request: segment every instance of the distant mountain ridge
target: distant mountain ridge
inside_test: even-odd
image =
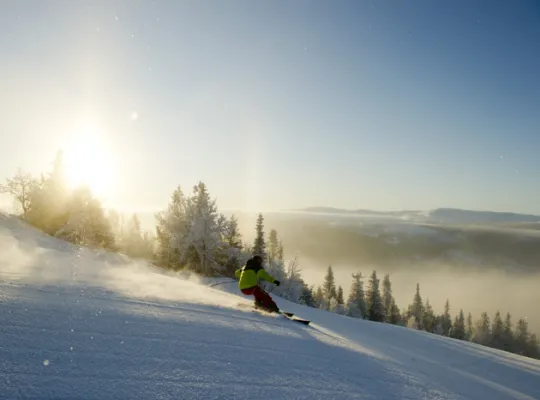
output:
[[[393,217],[402,219],[406,219],[417,222],[432,223],[459,224],[495,224],[518,223],[536,223],[540,222],[540,215],[524,214],[509,212],[480,211],[452,208],[439,208],[427,211],[417,210],[385,211],[381,211],[362,209],[355,209],[351,210],[329,207],[309,207],[304,209],[293,210],[298,212],[321,213],[351,215],[378,216]]]

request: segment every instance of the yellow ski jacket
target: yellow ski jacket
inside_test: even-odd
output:
[[[272,283],[275,283],[276,280],[263,268],[258,266],[254,263],[249,260],[244,267],[239,269],[235,271],[235,275],[239,280],[238,286],[240,290],[241,290],[257,286],[260,279],[262,279]]]

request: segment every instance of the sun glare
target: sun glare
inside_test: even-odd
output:
[[[92,126],[86,126],[71,138],[65,150],[65,159],[68,179],[70,185],[74,188],[83,185],[88,186],[96,196],[105,196],[110,195],[110,191],[112,187],[114,172],[113,166],[104,137],[100,134],[99,130]]]

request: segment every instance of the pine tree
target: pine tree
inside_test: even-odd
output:
[[[323,290],[321,286],[318,286],[316,290],[312,290],[313,294],[314,303],[315,307],[320,309],[324,309],[326,305],[326,303],[324,299],[324,294]]]
[[[277,258],[279,262],[283,263],[284,261],[284,249],[282,241],[280,240],[279,242],[277,254]]]
[[[444,312],[441,323],[442,323],[442,335],[447,336],[449,336],[452,328],[452,321],[450,313],[450,309],[449,300],[447,299],[445,303]]]
[[[510,352],[514,352],[514,346],[513,325],[511,320],[511,316],[509,312],[507,312],[503,326],[503,329],[501,341],[502,342],[501,349]]]
[[[340,286],[338,286],[337,294],[336,299],[338,304],[340,305],[344,305],[343,288]]]
[[[439,335],[443,335],[443,327],[442,329],[443,323],[443,316],[441,315],[436,315],[434,318],[434,324],[433,333]]]
[[[118,242],[120,247],[124,252],[130,256],[135,257],[148,257],[148,252],[147,254],[148,249],[147,245],[144,241],[143,234],[141,228],[141,224],[139,218],[136,214],[132,214],[131,218],[130,218],[126,229],[119,238]]]
[[[429,301],[429,299],[426,299],[425,309],[423,315],[422,325],[425,331],[432,333],[436,332],[435,331],[435,316],[434,311]],[[417,288],[418,290],[418,297],[419,295],[419,288]],[[420,303],[421,301],[421,296],[420,298]]]
[[[467,341],[471,341],[474,335],[474,329],[473,325],[472,314],[469,312],[468,314],[466,326],[465,336]]]
[[[303,285],[301,294],[299,304],[303,304],[309,307],[316,307],[316,302],[313,291],[310,287],[305,284],[306,285]]]
[[[528,356],[532,358],[540,359],[540,345],[538,340],[536,334],[531,334],[530,337],[528,349]]]
[[[253,244],[252,251],[253,255],[257,255],[261,256],[264,261],[267,257],[266,250],[266,244],[264,236],[264,218],[261,212],[258,216],[256,224],[256,236]]]
[[[156,238],[151,232],[145,231],[143,234],[142,242],[144,248],[142,252],[143,252],[148,259],[149,260],[154,260],[156,255]]]
[[[226,224],[225,238],[224,239],[227,244],[230,248],[243,249],[242,240],[242,236],[239,230],[238,225],[238,221],[235,215],[232,215]]]
[[[391,283],[389,274],[385,274],[383,281],[383,293],[382,295],[383,307],[385,315],[385,321],[392,324],[397,324],[400,320],[399,308],[397,306],[393,297]]]
[[[286,268],[284,264],[277,260],[269,264],[268,271],[272,276],[281,281],[281,285],[273,290],[275,293],[288,300],[297,303],[299,302],[302,295],[305,284],[304,280],[302,279],[297,256],[295,256],[294,259],[289,262]]]
[[[269,236],[268,257],[270,263],[274,262],[278,260],[279,246],[277,232],[274,228],[270,232]]]
[[[349,294],[346,307],[346,311],[347,315],[357,318],[363,318],[367,317],[367,308],[363,286],[362,275],[361,273],[353,273],[352,276],[353,280]]]
[[[497,310],[493,321],[491,333],[491,338],[489,344],[492,347],[502,349],[503,347],[504,327],[499,310]]]
[[[174,191],[171,196],[169,204],[166,210],[156,214],[155,217],[157,221],[156,227],[157,249],[156,258],[159,265],[173,269],[178,269],[183,265],[180,251],[187,236],[188,231],[187,200],[180,186],[178,186]]]
[[[331,265],[327,268],[327,273],[324,280],[323,287],[324,299],[327,305],[326,310],[329,305],[332,298],[337,298],[337,293],[334,276],[333,270]]]
[[[109,209],[107,212],[107,217],[113,233],[115,236],[116,242],[120,244],[121,240],[123,229],[121,215],[117,210],[113,209]]]
[[[343,290],[341,286],[338,286],[336,297],[332,298],[330,302],[330,311],[340,315],[344,315],[346,312],[344,305],[344,303]]]
[[[490,320],[488,315],[486,312],[482,312],[480,320],[476,322],[475,332],[473,336],[472,341],[476,343],[485,345],[488,344],[491,337]]]
[[[367,295],[367,300],[368,316],[371,321],[383,322],[386,318],[383,305],[379,287],[379,280],[376,271],[373,271],[369,282],[369,287]]]
[[[423,322],[424,318],[424,308],[422,299],[420,293],[419,283],[417,283],[416,292],[414,297],[412,306],[411,306],[408,314],[408,318],[414,318],[414,324],[417,330],[423,330],[424,328]]]
[[[528,329],[528,323],[524,318],[520,318],[516,326],[515,335],[514,333],[515,339],[515,352],[521,355],[528,356],[528,350],[530,343],[530,335]]]
[[[455,339],[464,340],[466,335],[465,326],[465,320],[463,311],[461,308],[459,315],[455,317],[454,323],[452,329],[450,337],[455,338]]]

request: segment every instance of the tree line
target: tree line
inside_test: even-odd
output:
[[[435,313],[428,301],[421,298],[419,283],[410,305],[401,311],[394,300],[389,273],[383,277],[382,288],[376,271],[372,272],[365,288],[362,272],[353,274],[348,298],[344,300],[343,287],[336,285],[332,266],[329,266],[322,286],[309,286],[302,277],[298,256],[285,263],[283,244],[274,228],[266,235],[263,215],[259,214],[255,223],[255,238],[252,244],[244,241],[235,216],[227,217],[218,211],[216,200],[212,199],[205,184],[199,181],[187,194],[179,185],[173,192],[165,209],[155,214],[156,224],[155,233],[143,231],[137,214],[125,215],[113,209],[105,210],[88,187],[69,188],[63,156],[59,151],[53,163],[52,170],[36,179],[20,169],[0,187],[0,191],[12,196],[22,219],[46,233],[81,246],[104,249],[146,259],[163,268],[175,270],[189,270],[204,276],[234,276],[234,272],[256,253],[265,259],[265,269],[283,283],[278,287],[263,283],[273,293],[293,302],[354,318],[399,325],[461,340],[465,340],[534,358],[540,358],[539,344],[536,335],[529,332],[526,319],[520,318],[514,328],[509,312],[503,320],[498,310],[491,321],[486,312],[474,323],[470,312],[466,319],[462,309],[452,320],[448,299],[442,315]]]
[[[503,321],[500,311],[496,311],[492,321],[487,312],[483,312],[478,320],[474,321],[470,311],[465,319],[463,308],[452,318],[449,299],[446,300],[443,313],[438,315],[429,303],[429,299],[423,299],[420,293],[420,285],[418,284],[410,306],[400,311],[392,294],[392,286],[389,274],[385,274],[382,284],[382,293],[376,271],[372,271],[365,291],[362,273],[353,273],[350,293],[345,303],[341,286],[336,287],[332,266],[329,266],[322,286],[313,289],[315,302],[314,306],[351,317],[404,326],[415,329],[460,340],[464,340],[533,358],[540,359],[540,351],[539,342],[536,334],[529,331],[528,324],[526,318],[519,318],[514,327],[510,312],[506,314]]]

